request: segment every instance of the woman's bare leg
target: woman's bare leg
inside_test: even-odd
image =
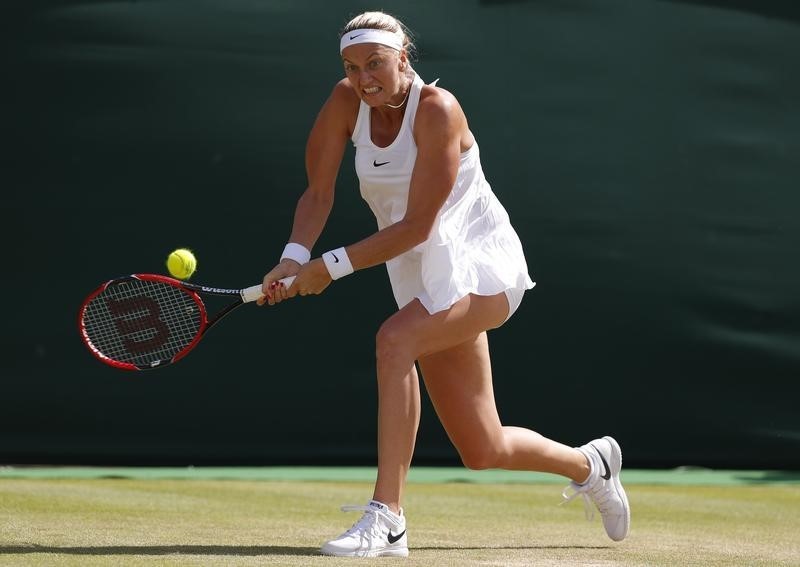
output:
[[[487,333],[481,333],[475,337],[449,349],[428,355],[420,359],[420,366],[430,398],[444,427],[467,467],[475,469],[494,468],[548,472],[562,475],[578,482],[585,480],[589,474],[589,467],[585,457],[575,449],[547,438],[529,429],[502,425],[497,411],[493,390]]]
[[[478,468],[495,467],[554,472],[579,481],[584,480],[588,474],[586,459],[580,452],[526,429],[501,426],[495,405],[486,330],[500,326],[508,313],[508,303],[503,293],[493,296],[467,296],[446,311],[430,315],[418,300],[414,300],[387,320],[378,332],[376,345],[379,403],[378,430],[378,474],[373,498],[388,505],[395,512],[399,510],[407,473],[413,452],[419,420],[419,384],[414,362],[419,359],[427,388],[440,419],[467,466]]]

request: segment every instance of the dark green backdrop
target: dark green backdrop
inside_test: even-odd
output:
[[[383,267],[365,271],[332,285],[325,294],[266,309],[242,308],[180,364],[154,373],[125,373],[102,366],[82,346],[75,326],[82,297],[105,279],[132,272],[161,272],[170,249],[189,245],[200,257],[196,281],[219,286],[252,286],[274,263],[288,236],[294,203],[304,187],[303,143],[318,109],[340,74],[337,31],[352,14],[377,6],[399,15],[417,34],[419,73],[457,95],[481,145],[484,169],[520,233],[537,286],[508,325],[491,333],[498,405],[506,423],[524,425],[572,445],[609,433],[620,439],[631,466],[689,465],[800,468],[800,347],[798,184],[800,177],[800,10],[795,2],[611,0],[470,1],[386,0],[379,6],[360,1],[176,0],[115,2],[55,0],[17,3],[2,16],[2,210],[4,315],[0,401],[0,463],[265,464],[289,463],[362,464],[374,462],[375,394],[373,367],[374,331],[394,307]],[[373,231],[374,220],[360,199],[349,152],[341,172],[334,214],[315,252],[358,240]],[[456,457],[430,407],[425,405],[416,463],[455,463]]]

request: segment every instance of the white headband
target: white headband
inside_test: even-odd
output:
[[[375,43],[385,45],[399,51],[403,48],[402,37],[396,33],[383,30],[373,29],[357,29],[346,33],[341,37],[340,44],[340,53],[347,47],[352,45],[364,43]]]

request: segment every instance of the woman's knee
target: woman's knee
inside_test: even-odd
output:
[[[411,338],[405,328],[400,324],[391,318],[381,325],[376,335],[376,357],[379,364],[386,363],[391,363],[395,361],[402,361],[404,364],[413,363],[415,359],[412,353],[411,342]]]
[[[497,468],[502,468],[503,460],[503,453],[496,447],[489,444],[479,446],[472,446],[468,448],[459,448],[459,454],[465,467],[472,470],[483,470]]]

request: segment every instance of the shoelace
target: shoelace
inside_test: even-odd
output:
[[[346,505],[341,507],[341,512],[363,512],[361,518],[349,529],[344,533],[347,535],[351,535],[357,532],[361,532],[372,533],[377,522],[377,514],[375,510],[367,506],[351,505]]]
[[[572,482],[562,492],[563,501],[559,505],[566,505],[577,497],[582,495],[584,506],[585,516],[588,522],[594,519],[594,508],[591,497],[586,493],[590,490],[588,486],[582,486]],[[570,489],[574,492],[571,494],[567,494]]]
[[[582,496],[584,503],[585,516],[590,522],[594,517],[594,507],[596,506],[603,517],[608,512],[610,507],[609,496],[609,491],[605,489],[604,484],[598,481],[582,485],[572,482],[561,492],[564,499],[561,503],[563,505],[568,503],[578,496]],[[572,488],[573,492],[570,496],[566,492]]]

